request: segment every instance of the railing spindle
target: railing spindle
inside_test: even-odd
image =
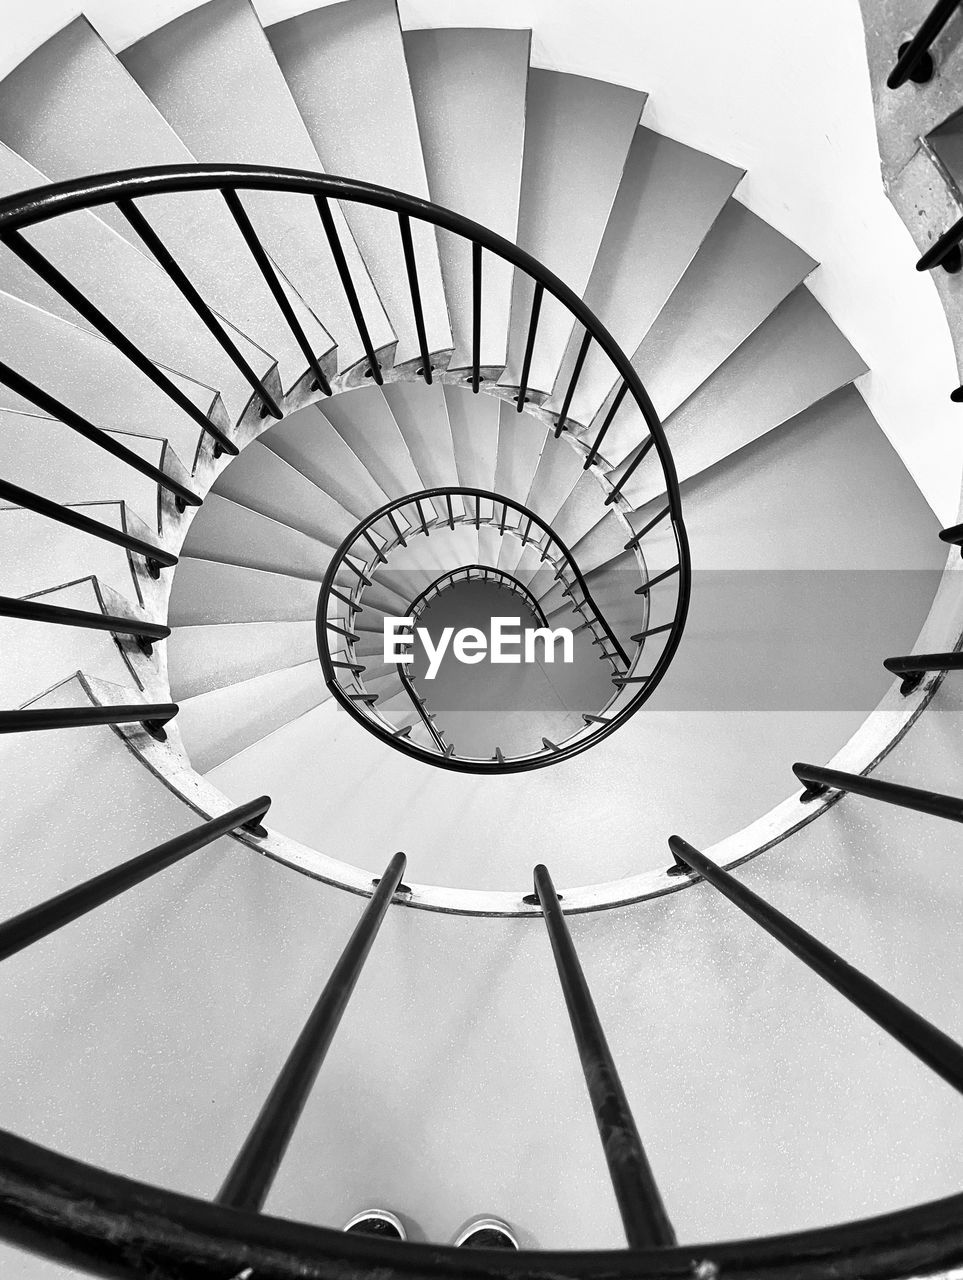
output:
[[[537,283],[534,289],[529,327],[523,361],[520,383],[516,400],[516,407],[519,414],[523,411],[527,396],[528,385],[542,300],[544,289],[542,283]]]
[[[274,1084],[217,1197],[217,1203],[231,1208],[256,1211],[261,1210],[309,1095],[394,894],[401,881],[407,860],[403,853],[394,854],[331,973],[316,1004]]]
[[[552,879],[546,867],[540,864],[534,870],[535,897],[545,920],[562,989],[610,1175],[630,1248],[668,1247],[677,1243],[660,1195],[564,917]]]
[[[692,871],[701,876],[884,1030],[956,1089],[963,1092],[963,1048],[763,899],[757,895],[680,837],[671,836],[669,845],[680,871]]]
[[[654,444],[653,436],[648,436],[641,446],[639,451],[622,476],[605,499],[605,505],[614,504],[620,497],[625,486],[642,463]]]
[[[270,807],[270,797],[263,796],[203,823],[195,828],[47,900],[0,924],[0,961],[33,944],[223,836],[240,827],[259,837],[268,835],[258,821]]]
[[[166,273],[223,351],[246,380],[260,401],[265,412],[278,420],[284,417],[283,411],[227,333],[224,328],[143,213],[130,198],[117,201],[117,207]]]
[[[215,441],[215,456],[222,452],[236,457],[239,452],[237,445],[221,432],[173,381],[99,310],[93,303],[17,231],[9,231],[0,238],[16,255],[81,315],[179,408]]]
[[[223,187],[221,192],[230,212],[284,319],[293,334],[319,389],[331,396],[331,388],[308,339],[280,282],[268,255],[264,249],[236,190],[230,187]]]
[[[12,733],[55,730],[100,725],[114,725],[140,722],[148,734],[159,741],[167,740],[163,726],[177,714],[179,707],[174,703],[142,703],[129,705],[93,706],[62,708],[30,708],[0,711],[0,733]]]
[[[480,388],[480,366],[482,311],[482,245],[476,241],[472,241],[472,363],[471,384],[473,393],[478,393]]]
[[[874,778],[803,763],[795,763],[792,767],[797,779],[807,785],[801,799],[807,802],[821,797],[832,791],[845,792],[963,823],[963,799],[910,787]]]
[[[84,629],[101,630],[134,637],[145,653],[151,654],[153,643],[170,637],[171,629],[164,625],[136,619],[48,604],[29,598],[16,598],[0,596],[0,616],[12,617],[35,622],[76,627]]]
[[[588,470],[598,456],[599,449],[623,401],[628,390],[628,385],[624,380],[619,390],[616,394],[600,429],[588,452],[583,465],[583,469]]]
[[[963,670],[963,652],[951,652],[947,653],[924,654],[901,656],[885,659],[883,663],[884,668],[893,674],[901,677],[901,693],[905,696],[914,691],[921,683],[926,673],[933,672]]]
[[[924,20],[915,36],[900,48],[897,62],[887,79],[887,87],[892,90],[899,88],[910,79],[919,84],[927,83],[932,77],[934,69],[932,56],[929,52],[930,47],[959,6],[959,0],[939,0]]]
[[[573,371],[559,415],[554,429],[555,439],[559,438],[563,431],[567,429],[566,420],[591,340],[591,332],[585,330],[576,358]]]
[[[371,338],[330,207],[327,196],[315,195],[315,202],[336,269],[342,284],[368,363],[368,372],[378,386],[384,383],[383,374],[375,353]]]
[[[174,567],[178,562],[178,557],[162,548],[85,516],[68,506],[64,506],[6,481],[0,480],[0,498],[96,538],[122,547],[144,557],[149,574],[156,579],[162,567]]]
[[[421,373],[427,386],[432,384],[432,368],[426,333],[425,323],[409,216],[400,212],[398,217],[407,277],[410,291],[417,335],[422,362]]]
[[[200,496],[116,440],[107,432],[95,426],[4,363],[0,361],[0,382],[33,404],[52,418],[60,422],[99,448],[155,482],[174,496],[178,510],[182,511],[188,506],[199,506],[203,503]]]

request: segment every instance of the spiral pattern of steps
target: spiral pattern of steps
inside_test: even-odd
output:
[[[610,665],[565,576],[545,572],[541,551],[465,506],[447,531],[443,494],[469,489],[502,496],[535,514],[566,549],[619,647],[654,654],[634,639],[675,616],[682,554],[665,468],[653,464],[646,413],[559,301],[492,254],[480,306],[458,237],[413,216],[408,266],[387,210],[349,199],[325,204],[355,305],[311,200],[292,191],[245,191],[240,214],[264,247],[273,288],[213,188],[65,212],[0,243],[0,589],[6,599],[105,616],[115,630],[53,626],[26,610],[0,618],[5,709],[174,708],[160,716],[2,737],[5,918],[254,797],[271,796],[262,836],[242,828],[6,962],[0,1125],[84,1162],[199,1198],[212,1197],[389,857],[404,848],[408,868],[270,1195],[269,1214],[334,1229],[370,1203],[394,1207],[416,1240],[445,1241],[473,1212],[501,1213],[528,1249],[612,1249],[623,1239],[530,876],[535,862],[550,866],[680,1241],[729,1240],[843,1222],[956,1191],[951,1138],[962,1130],[952,1094],[703,887],[668,878],[667,835],[677,830],[734,864],[770,843],[765,826],[741,844],[732,836],[792,791],[791,760],[831,758],[892,687],[880,659],[911,650],[943,567],[934,519],[853,385],[867,367],[805,284],[817,263],[738,199],[742,170],[643,124],[645,93],[531,65],[528,32],[477,28],[404,31],[389,0],[344,0],[263,29],[246,0],[210,0],[115,55],[80,16],[0,81],[0,196],[149,165],[258,166],[347,176],[443,206],[514,242],[583,299],[642,379],[676,465],[695,574],[686,635],[651,699],[587,750],[553,763],[555,736],[593,734],[638,667]],[[884,829],[855,801],[814,822],[779,819],[794,835],[740,874],[948,1030],[963,1026],[953,930],[933,936],[932,902],[957,919],[956,849],[937,842],[924,858],[912,820],[900,811]],[[576,631],[577,671],[546,682],[562,711],[519,715],[512,730],[553,767],[500,773],[516,742],[496,737],[483,707],[461,721],[494,760],[496,777],[438,769],[382,740],[394,732],[446,759],[459,740],[421,681],[422,711],[380,657],[382,621],[473,565],[511,582],[533,618]],[[318,655],[319,592],[345,541],[376,511],[425,490],[436,494],[424,532],[372,570],[356,639],[330,651],[354,689],[334,697]],[[945,686],[942,707],[886,758],[888,776],[952,791],[959,695]],[[30,266],[37,251],[149,358],[142,377],[94,318]],[[166,270],[152,231],[217,317],[232,349],[217,341]],[[16,498],[31,493],[118,534],[108,542]],[[10,1274],[33,1280],[68,1272],[3,1245]],[[387,732],[371,733],[341,703],[374,695]],[[77,423],[95,424],[118,449],[96,450]],[[904,902],[897,948],[886,903]],[[178,562],[153,566],[131,538]]]

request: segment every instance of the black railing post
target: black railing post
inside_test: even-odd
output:
[[[221,432],[172,380],[123,333],[75,286],[17,231],[10,231],[2,237],[3,243],[13,252],[86,320],[206,433],[213,437],[216,457],[221,452],[237,457],[239,450],[237,445]]]
[[[265,251],[235,188],[223,187],[221,193],[248,248],[284,319],[291,331],[319,388],[326,395],[332,394],[329,382],[282,286],[269,257]]]
[[[122,199],[117,202],[117,207],[166,273],[223,351],[246,380],[262,404],[262,416],[269,415],[279,419],[283,418],[283,411],[226,332],[223,326],[142,212],[131,199]]]
[[[268,834],[258,821],[270,807],[270,797],[264,796],[210,820],[124,863],[15,916],[0,925],[0,957],[1,961],[86,914],[237,828],[242,828],[259,837]]]
[[[422,302],[413,242],[411,233],[410,218],[407,214],[399,213],[398,217],[404,258],[422,364],[421,373],[427,386],[432,384],[432,366],[428,347]]]
[[[663,1204],[563,914],[548,868],[540,864],[534,870],[535,898],[543,914],[592,1106],[629,1247],[673,1246],[677,1240]]]
[[[919,84],[927,83],[932,77],[935,67],[929,50],[932,44],[958,7],[960,0],[939,0],[924,20],[915,36],[899,48],[897,62],[887,79],[887,87],[892,90],[900,87],[910,79]]]
[[[217,1203],[237,1209],[261,1210],[300,1116],[388,908],[404,872],[406,861],[404,853],[394,854],[364,910],[239,1153],[218,1196]]]
[[[624,487],[642,463],[654,445],[654,439],[650,434],[642,444],[636,456],[605,499],[605,505],[613,504],[621,497]]]
[[[151,652],[153,642],[163,640],[170,636],[172,630],[165,625],[141,620],[96,612],[79,610],[42,603],[32,598],[15,598],[0,596],[0,616],[11,617],[48,624],[72,626],[87,629],[108,631],[132,636],[147,654]]]
[[[516,400],[517,412],[521,413],[526,402],[530,372],[544,289],[541,283],[537,283],[534,289],[529,327],[523,361],[520,383]]]
[[[178,562],[178,557],[155,544],[149,543],[84,515],[72,507],[63,505],[0,479],[0,498],[84,533],[141,555],[145,559],[147,569],[152,577],[157,578],[162,567],[174,567]]]
[[[117,441],[112,435],[94,425],[4,363],[0,362],[0,382],[30,402],[50,417],[60,422],[94,445],[152,480],[173,495],[179,511],[183,511],[188,506],[200,506],[203,500],[195,492]]]
[[[384,384],[383,374],[376,356],[358,296],[328,201],[326,196],[317,194],[315,201],[332,256],[368,362],[368,372],[378,386]]]
[[[901,656],[885,659],[883,663],[885,669],[901,678],[901,693],[905,696],[914,691],[921,683],[926,673],[956,670],[963,670],[963,652],[951,652],[949,653],[924,654]]]
[[[164,725],[177,714],[179,707],[174,703],[141,703],[143,704],[103,706],[99,705],[65,708],[29,708],[16,710],[0,711],[0,733],[13,733],[51,730],[107,724],[111,725],[139,722],[148,733],[159,741],[166,740]]]
[[[554,434],[557,440],[566,428],[566,420],[574,394],[584,363],[591,340],[591,332],[585,330],[575,361],[572,375],[570,379],[563,403],[557,419]]]
[[[833,791],[847,792],[946,819],[963,822],[963,799],[910,787],[874,778],[803,763],[795,763],[792,768],[798,780],[806,784],[806,790],[800,798],[805,801],[813,800]]]
[[[702,877],[889,1034],[956,1089],[963,1092],[963,1047],[935,1027],[741,883],[679,836],[669,838],[669,847],[677,861]]]
[[[472,361],[471,384],[473,393],[478,393],[480,388],[480,367],[482,308],[482,245],[476,241],[472,241]]]
[[[628,384],[623,381],[611,404],[600,429],[587,454],[583,464],[583,469],[587,470],[595,461],[598,456],[599,449],[628,391]]]

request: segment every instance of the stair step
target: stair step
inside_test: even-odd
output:
[[[267,28],[267,35],[318,155],[329,172],[374,183],[428,199],[427,179],[394,0],[352,0],[315,9]],[[422,365],[409,284],[395,214],[359,204],[345,203],[345,214],[398,337],[397,364]],[[441,367],[447,363],[452,342],[434,228],[415,219],[411,226],[428,350]]]
[[[624,351],[635,351],[700,247],[744,171],[713,157],[640,126],[635,132],[617,194],[583,299]],[[611,362],[596,344],[592,344],[584,361],[568,415],[587,425],[613,386],[622,383]],[[565,397],[585,330],[579,324],[573,328],[550,406],[559,412]]]
[[[260,442],[279,456],[330,497],[359,521],[386,502],[386,494],[328,420],[316,407],[310,406],[290,416],[260,437]]]
[[[19,707],[45,689],[81,670],[113,682],[129,684],[139,689],[143,686],[127,655],[135,642],[126,636],[119,641],[109,632],[3,617],[0,621],[0,649],[9,654],[16,654],[16,661],[0,665],[0,706],[7,708]],[[125,616],[132,611],[119,595],[104,588],[92,577],[35,593],[34,597],[39,603],[97,613],[116,613]]]
[[[409,31],[404,34],[404,45],[431,200],[474,220],[514,243],[517,233],[531,32],[473,28]],[[453,338],[452,370],[470,368],[473,357],[473,310],[471,248],[464,239],[439,230],[438,243]],[[509,264],[488,253],[482,263],[482,303],[479,357],[483,377],[499,378],[506,362],[513,270]]]
[[[126,68],[197,159],[202,162],[265,165],[324,172],[252,5],[245,0],[208,0],[130,46],[120,56]],[[365,357],[313,200],[305,195],[249,192],[242,199],[266,249],[338,347],[338,370],[346,370]],[[332,211],[376,351],[393,344],[393,333],[338,207],[332,204]]]
[[[534,68],[530,71],[517,243],[581,296],[587,286],[612,208],[646,95],[630,89],[579,76]],[[551,298],[543,299],[529,382],[530,390],[550,395],[572,328],[571,314]],[[533,286],[529,278],[517,274],[513,287],[508,363],[498,385],[518,387],[532,308]]]
[[[177,625],[167,643],[168,663],[172,696],[176,702],[194,698],[213,690],[242,683],[261,675],[318,659],[314,618],[301,621],[244,622],[220,624]]]
[[[210,691],[182,702],[177,717],[184,745],[193,766],[199,773],[205,773],[330,697],[316,659],[301,664],[258,675],[244,681]]]
[[[36,248],[149,357],[159,364],[182,371],[194,380],[218,390],[232,421],[237,421],[253,393],[249,383],[220,348],[163,270],[93,213],[81,212],[44,221],[27,230],[24,237]],[[0,289],[92,332],[92,326],[11,251],[0,244]],[[48,178],[13,151],[0,143],[0,197],[44,185]],[[228,334],[258,378],[264,380],[275,366],[271,357],[231,326]]]
[[[121,460],[104,452],[60,422],[47,418],[0,410],[0,474],[6,480],[28,490],[42,478],[44,496],[61,504],[123,500],[156,534],[164,531],[158,485]],[[185,470],[176,457],[171,457],[167,441],[153,437],[110,432],[110,437],[154,466],[181,479]]]
[[[399,381],[385,385],[383,393],[407,447],[423,488],[451,486],[459,483],[450,423],[442,384],[427,385],[421,382]]]
[[[149,165],[192,163],[196,160],[89,23],[81,16],[50,38],[0,82],[0,139],[54,181]],[[285,389],[305,374],[305,360],[220,197],[215,193],[154,197],[143,207],[153,226],[212,309],[236,323],[249,338],[278,360]],[[331,340],[293,289],[281,281],[315,352],[323,355],[333,348]],[[140,247],[140,241],[120,213],[105,208],[101,216],[125,238]]]
[[[112,344],[37,307],[0,292],[0,328],[6,336],[3,361],[21,375],[99,428],[168,439],[186,466],[193,470],[203,434],[198,424],[137,369]],[[223,428],[223,411],[214,391],[176,373],[165,371],[175,385],[199,411]],[[0,383],[0,408],[35,416],[41,409]]]
[[[357,523],[355,518],[338,503],[265,445],[263,437],[247,445],[241,454],[218,478],[212,492],[279,522],[286,524],[315,540],[335,549]]]
[[[666,435],[680,478],[685,480],[774,428],[866,371],[865,363],[805,286],[798,286],[745,342],[665,422]],[[641,506],[662,491],[661,472],[652,455],[634,474],[624,492],[633,507]],[[609,473],[613,481],[621,475],[624,465]]]
[[[391,499],[425,488],[415,467],[401,431],[380,388],[370,386],[350,391],[327,402],[324,408],[325,416],[380,488]]]
[[[316,615],[318,584],[314,581],[243,566],[184,556],[179,564],[172,585],[168,623],[173,627],[187,627],[201,624],[282,621],[313,621]]]
[[[809,255],[734,198],[728,200],[689,267],[632,358],[660,417],[672,413],[765,319],[818,264]]]
[[[206,499],[202,510],[190,525],[182,555],[253,568],[319,583],[331,559],[332,549],[295,529],[212,492]]]

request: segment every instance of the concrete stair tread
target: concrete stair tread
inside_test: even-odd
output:
[[[451,28],[405,32],[404,45],[431,199],[514,241],[517,231],[531,36],[527,31]],[[438,246],[453,335],[452,369],[469,368],[473,358],[471,249],[463,239],[439,231]],[[483,259],[480,365],[489,377],[498,377],[506,361],[513,269],[491,254]]]
[[[357,523],[355,518],[328,494],[264,444],[263,439],[253,441],[219,476],[212,492],[279,522],[289,525],[303,534],[335,548]]]
[[[317,8],[269,27],[267,34],[307,131],[325,168],[330,172],[375,183],[427,199],[428,188],[395,0],[353,0]],[[345,204],[344,211],[398,338],[396,362],[420,366],[421,354],[396,218],[390,213],[358,204]],[[438,364],[447,365],[451,336],[434,228],[415,219],[411,225],[429,354],[438,353]],[[363,77],[356,72],[360,64],[366,68]]]
[[[245,0],[208,0],[128,47],[120,57],[127,69],[198,160],[214,163],[250,163],[324,172],[253,7]],[[242,199],[269,253],[338,347],[338,369],[347,369],[365,356],[312,200],[307,196],[250,192]],[[338,209],[331,208],[376,349],[389,346],[395,338],[361,258]]]
[[[866,364],[805,287],[799,285],[768,318],[665,423],[666,435],[680,478],[688,478],[770,430],[865,372]],[[632,506],[640,506],[661,491],[661,469],[648,460],[633,476],[624,492]],[[624,466],[609,473],[613,481],[625,470]]]
[[[0,410],[0,472],[5,480],[28,490],[43,477],[43,496],[62,504],[123,500],[156,534],[162,531],[161,508],[157,484],[122,461],[104,452],[61,423],[45,417]],[[164,439],[109,431],[111,438],[156,467],[165,469],[169,447]]]
[[[212,690],[238,684],[273,671],[299,665],[317,657],[315,622],[311,620],[177,625],[167,643],[172,695],[176,701],[198,697]]]
[[[260,442],[275,453],[330,497],[359,521],[387,501],[385,493],[327,418],[313,405],[290,416],[260,437]]]
[[[397,423],[423,487],[439,487],[459,484],[458,473],[446,400],[440,383],[434,383],[430,386],[421,382],[399,381],[385,385],[382,393]]]
[[[316,657],[300,664],[256,675],[246,680],[206,692],[181,702],[178,719],[185,748],[197,772],[205,773],[288,722],[305,713],[329,697]]]
[[[148,165],[191,163],[197,159],[175,133],[86,19],[80,16],[50,38],[0,82],[0,139],[54,181]],[[154,197],[142,210],[210,306],[241,327],[250,338],[278,360],[285,389],[305,373],[305,361],[219,195],[196,193],[188,196]],[[305,304],[282,282],[316,353],[329,353],[333,344]],[[129,241],[140,243],[120,213],[104,211],[104,219]]]
[[[180,561],[171,592],[169,622],[172,627],[187,627],[199,624],[314,620],[316,612],[318,585],[316,581],[239,565],[186,556]]]
[[[38,690],[45,689],[83,669],[118,684],[127,683],[143,688],[138,672],[145,663],[132,663],[132,638],[115,638],[111,633],[3,617],[0,621],[0,646],[5,652],[18,654],[16,663],[5,663],[0,671],[0,705],[7,708],[18,707],[35,697]],[[33,596],[39,603],[91,612],[133,615],[136,611],[116,593],[100,585],[95,578],[89,577],[39,592]]]
[[[124,549],[65,526],[24,508],[0,508],[0,563],[2,570],[0,593],[13,596],[26,596],[61,582],[96,576],[100,582],[139,604],[147,604],[149,616],[156,617],[150,605],[158,603],[157,584],[152,583],[142,568],[135,569],[132,559]],[[70,504],[82,514],[109,526],[140,537],[151,534],[140,520],[120,502],[104,501]]]
[[[425,487],[416,469],[404,438],[383,394],[376,385],[350,391],[327,402],[324,407],[324,415],[381,489],[391,498],[400,497],[407,493],[416,492]]]
[[[636,350],[700,247],[744,171],[642,126],[635,131],[621,181],[583,298],[624,351]],[[589,423],[610,390],[620,380],[609,358],[593,343],[584,362],[569,412],[578,422]],[[550,405],[559,412],[568,388],[584,332],[581,326],[574,326]]]
[[[202,519],[194,519],[183,547],[183,555],[253,568],[319,583],[331,559],[333,549],[299,531],[212,492],[205,501]]]
[[[517,243],[581,295],[589,280],[618,189],[626,159],[646,97],[643,93],[579,76],[532,68],[529,75],[525,139]],[[543,300],[529,384],[531,390],[551,393],[572,325],[571,315],[551,298]],[[518,386],[530,319],[533,285],[528,277],[516,276],[513,289],[508,363],[499,383],[508,387]],[[563,198],[565,194],[578,191],[578,201]]]

